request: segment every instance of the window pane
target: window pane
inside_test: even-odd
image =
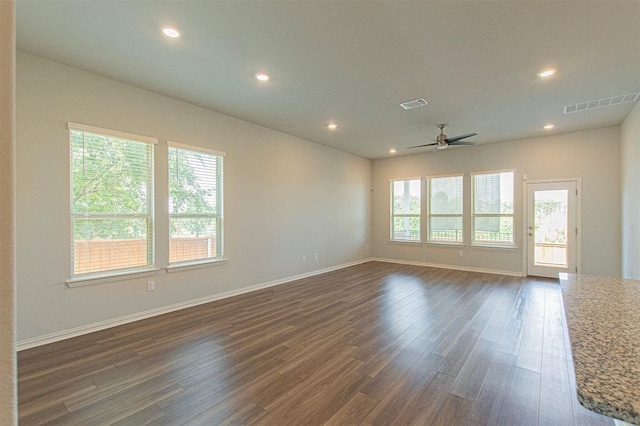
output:
[[[204,213],[208,214],[216,212],[218,202],[217,197],[219,182],[218,176],[221,171],[221,156],[169,147],[169,179],[170,189],[169,208],[170,214],[183,213],[193,214]]]
[[[474,175],[474,199],[473,208],[475,214],[513,214],[513,172],[503,172],[501,173]]]
[[[420,216],[412,216],[410,217],[395,217],[393,223],[393,228],[392,239],[401,240],[420,241]]]
[[[564,268],[568,267],[568,238],[569,234],[568,213],[568,190],[563,189],[559,190],[538,190],[534,191],[534,217],[535,221],[534,232],[534,265],[565,267]]]
[[[177,262],[197,260],[211,258],[216,258],[218,250],[216,236],[217,218],[174,218],[170,219],[171,234],[170,245],[170,262]]]
[[[73,224],[73,235],[74,245],[73,250],[74,274],[81,274],[101,272],[145,266],[151,263],[151,247],[147,238],[148,221],[144,218],[130,218],[128,219],[74,219]]]
[[[88,213],[112,213],[117,214],[141,213],[145,214],[149,212],[149,188],[151,184],[151,148],[149,144],[108,136],[79,131],[71,129],[72,175],[72,210],[73,214]]]
[[[472,224],[473,226],[472,239],[474,243],[486,244],[509,245],[514,245],[513,224],[513,194],[514,190],[513,183],[514,172],[502,172],[473,175],[473,204],[472,208],[473,216]]]
[[[410,180],[396,181],[392,182],[393,214],[420,214],[421,206],[421,193],[420,182],[419,178],[414,180]]]
[[[514,240],[513,235],[513,216],[494,216],[492,217],[474,217],[474,242],[500,244],[513,244]]]
[[[391,237],[392,240],[421,241],[421,179],[397,180],[391,182],[391,224],[392,222]]]
[[[211,153],[171,146],[169,146],[169,199],[170,221],[170,249],[169,262],[173,263],[222,258],[222,248],[221,233],[219,228],[222,211],[222,178],[223,156]]]
[[[430,178],[428,180],[429,197],[428,202],[428,233],[427,240],[431,242],[442,242],[459,243],[463,242],[462,228],[463,224],[462,218],[463,210],[463,176],[448,176],[450,177]]]
[[[456,176],[454,177],[435,178],[429,179],[430,189],[429,210],[431,214],[462,214],[463,202],[463,176]]]
[[[152,206],[153,200],[153,147],[152,143],[89,131],[70,128],[71,175],[72,267],[72,276],[146,267],[153,264]]]
[[[431,217],[429,225],[429,241],[454,242],[463,242],[462,227],[462,217]]]

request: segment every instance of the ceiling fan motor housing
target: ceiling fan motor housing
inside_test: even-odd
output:
[[[448,145],[447,141],[446,140],[447,136],[446,135],[442,133],[442,129],[441,131],[441,134],[437,136],[437,148],[439,149],[443,149],[447,147]]]

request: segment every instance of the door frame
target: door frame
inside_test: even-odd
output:
[[[522,245],[523,249],[522,266],[522,276],[528,276],[528,257],[529,253],[528,234],[527,224],[528,224],[530,206],[528,200],[529,184],[540,184],[572,182],[575,183],[577,193],[575,200],[575,212],[576,234],[575,238],[576,270],[569,272],[578,274],[582,272],[581,261],[581,207],[582,185],[582,178],[576,178],[553,179],[543,180],[527,180],[526,175],[523,175],[523,209],[522,232]]]

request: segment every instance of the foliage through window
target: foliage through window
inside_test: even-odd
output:
[[[427,179],[428,202],[427,217],[427,242],[450,243],[463,243],[463,175],[458,176],[454,176],[430,178]]]
[[[479,245],[511,246],[515,245],[513,228],[514,222],[514,205],[513,201],[514,195],[514,175],[513,171],[492,173],[472,174],[473,195],[472,200],[472,243]]]
[[[71,165],[71,206],[72,240],[71,258],[72,276],[79,276],[111,273],[119,271],[133,271],[152,267],[154,262],[153,215],[153,167],[154,139],[136,136],[77,124],[69,122]]]
[[[391,181],[391,239],[401,241],[421,241],[421,179],[411,179],[409,180],[397,180]]]
[[[169,264],[222,259],[223,255],[222,234],[223,166],[223,154],[182,145],[170,143],[169,148],[169,209],[170,243]]]

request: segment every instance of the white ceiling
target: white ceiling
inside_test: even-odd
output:
[[[427,151],[433,148],[404,151],[406,147],[430,142],[438,134],[437,123],[448,122],[448,136],[477,131],[478,136],[469,139],[482,144],[621,124],[634,105],[630,103],[571,114],[562,114],[565,105],[640,91],[640,1],[186,1],[47,1],[17,0],[17,31],[18,49],[103,75],[254,123],[372,159],[386,157],[390,148],[398,148],[398,155]],[[160,32],[161,24],[172,24],[183,30],[183,38],[168,41]],[[398,104],[418,98],[427,99],[428,106],[406,111]],[[544,67],[558,68],[557,76],[541,81],[535,74]],[[266,71],[274,77],[267,84],[254,80],[256,71]],[[334,132],[323,127],[333,119],[340,125]],[[541,129],[549,121],[557,126],[552,132]]]

